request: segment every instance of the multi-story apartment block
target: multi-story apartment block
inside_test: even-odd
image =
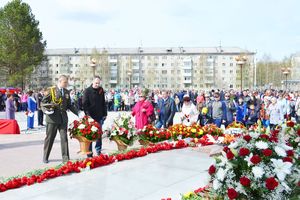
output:
[[[288,88],[292,90],[299,90],[300,84],[300,53],[296,53],[291,55],[291,68],[290,73],[287,77],[288,80],[287,81]]]
[[[238,55],[244,55],[248,58],[242,69],[243,75],[242,80],[243,88],[251,88],[255,87],[255,53],[236,47],[222,47],[200,48],[181,47],[177,48],[119,48],[87,49],[52,49],[46,50],[47,61],[42,64],[35,72],[36,73],[44,74],[46,77],[35,79],[32,86],[44,86],[46,81],[48,86],[56,83],[58,77],[62,74],[70,76],[70,86],[81,89],[91,84],[94,74],[102,77],[102,83],[104,88],[126,88],[138,86],[150,88],[173,89],[210,89],[214,88],[227,89],[232,88],[239,89],[241,81],[241,68],[235,59]],[[94,65],[90,64],[92,59],[94,60]],[[34,73],[33,77],[38,77]]]

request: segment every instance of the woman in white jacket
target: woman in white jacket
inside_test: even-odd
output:
[[[192,124],[197,122],[198,117],[199,113],[196,107],[191,101],[189,96],[188,95],[184,95],[183,100],[183,104],[181,114],[181,120],[184,125],[188,126],[192,125]]]
[[[274,96],[271,100],[271,104],[268,106],[267,113],[269,114],[270,118],[270,128],[273,129],[278,125],[282,123],[283,121],[283,114],[281,113],[281,109],[279,103],[278,105],[277,100]]]

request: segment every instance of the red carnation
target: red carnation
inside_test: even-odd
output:
[[[274,190],[278,185],[278,183],[274,177],[269,177],[271,178],[267,178],[265,182],[266,182],[266,185],[267,189],[272,190]]]
[[[293,160],[293,159],[289,157],[284,157],[283,160],[283,162],[291,162],[292,164]]]
[[[242,138],[248,142],[253,138],[249,135],[246,135]]]
[[[228,146],[225,146],[223,149],[223,151],[227,153],[229,150],[230,152],[230,148],[228,148]]]
[[[216,171],[216,167],[213,165],[210,166],[208,171],[210,175],[214,174]]]
[[[273,153],[271,149],[265,149],[261,152],[265,155],[264,156],[268,157],[272,155],[272,153]]]
[[[223,149],[223,151],[227,153],[230,149],[229,150],[228,146],[225,146]]]
[[[298,183],[298,187],[300,187],[300,180]]]
[[[240,178],[240,182],[243,186],[247,187],[250,186],[251,181],[249,181],[251,180],[244,176]]]
[[[228,160],[232,160],[234,158],[234,154],[230,151],[229,150],[226,154],[226,156]]]
[[[250,150],[246,148],[241,148],[239,152],[239,155],[242,156],[246,156],[250,154]]]
[[[288,127],[294,127],[295,123],[292,121],[288,121],[287,124]]]
[[[259,155],[255,155],[251,157],[250,160],[253,164],[257,164],[261,162],[261,159]]]
[[[285,153],[287,153],[287,155],[291,157],[294,156],[294,151],[293,150],[289,150]]]
[[[269,136],[265,134],[260,135],[260,138],[267,139],[268,141],[269,137]]]
[[[300,136],[300,129],[298,129],[297,132],[298,136]]]
[[[238,196],[238,194],[235,189],[231,188],[227,189],[227,194],[230,200],[231,199],[236,199]]]

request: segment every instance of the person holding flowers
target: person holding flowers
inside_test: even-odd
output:
[[[183,103],[181,115],[181,120],[183,125],[189,126],[193,124],[194,123],[196,123],[198,118],[199,112],[197,109],[197,107],[192,103],[188,94],[185,94],[183,98]]]
[[[100,86],[101,82],[101,78],[98,76],[96,76],[93,81],[93,82],[90,87],[86,88],[83,95],[83,107],[85,114],[89,116],[99,123],[102,126],[107,116],[107,108],[106,104],[105,99],[104,89]],[[95,147],[97,155],[101,155],[102,143],[102,137],[99,137],[96,141]],[[92,152],[92,144],[91,142],[89,149],[90,152]],[[87,155],[88,157],[92,157],[93,153]]]
[[[154,109],[150,101],[149,102],[146,98],[148,95],[149,90],[147,89],[146,89],[140,93],[138,102],[136,103],[132,110],[132,116],[136,117],[135,118],[135,126],[137,129],[141,129],[148,124],[149,124],[149,122],[148,118],[153,114],[154,110]]]

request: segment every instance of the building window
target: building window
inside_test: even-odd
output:
[[[233,63],[230,63],[230,66],[233,66]]]
[[[162,70],[162,74],[167,74],[167,70]]]
[[[164,65],[166,64],[162,63],[162,67],[164,67]]]
[[[222,66],[226,66],[226,64],[224,63],[222,63]]]
[[[230,74],[234,73],[233,72],[233,70],[230,70]]]
[[[227,72],[224,70],[222,70],[222,73],[225,74]]]
[[[177,70],[177,73],[180,73],[180,70]]]

